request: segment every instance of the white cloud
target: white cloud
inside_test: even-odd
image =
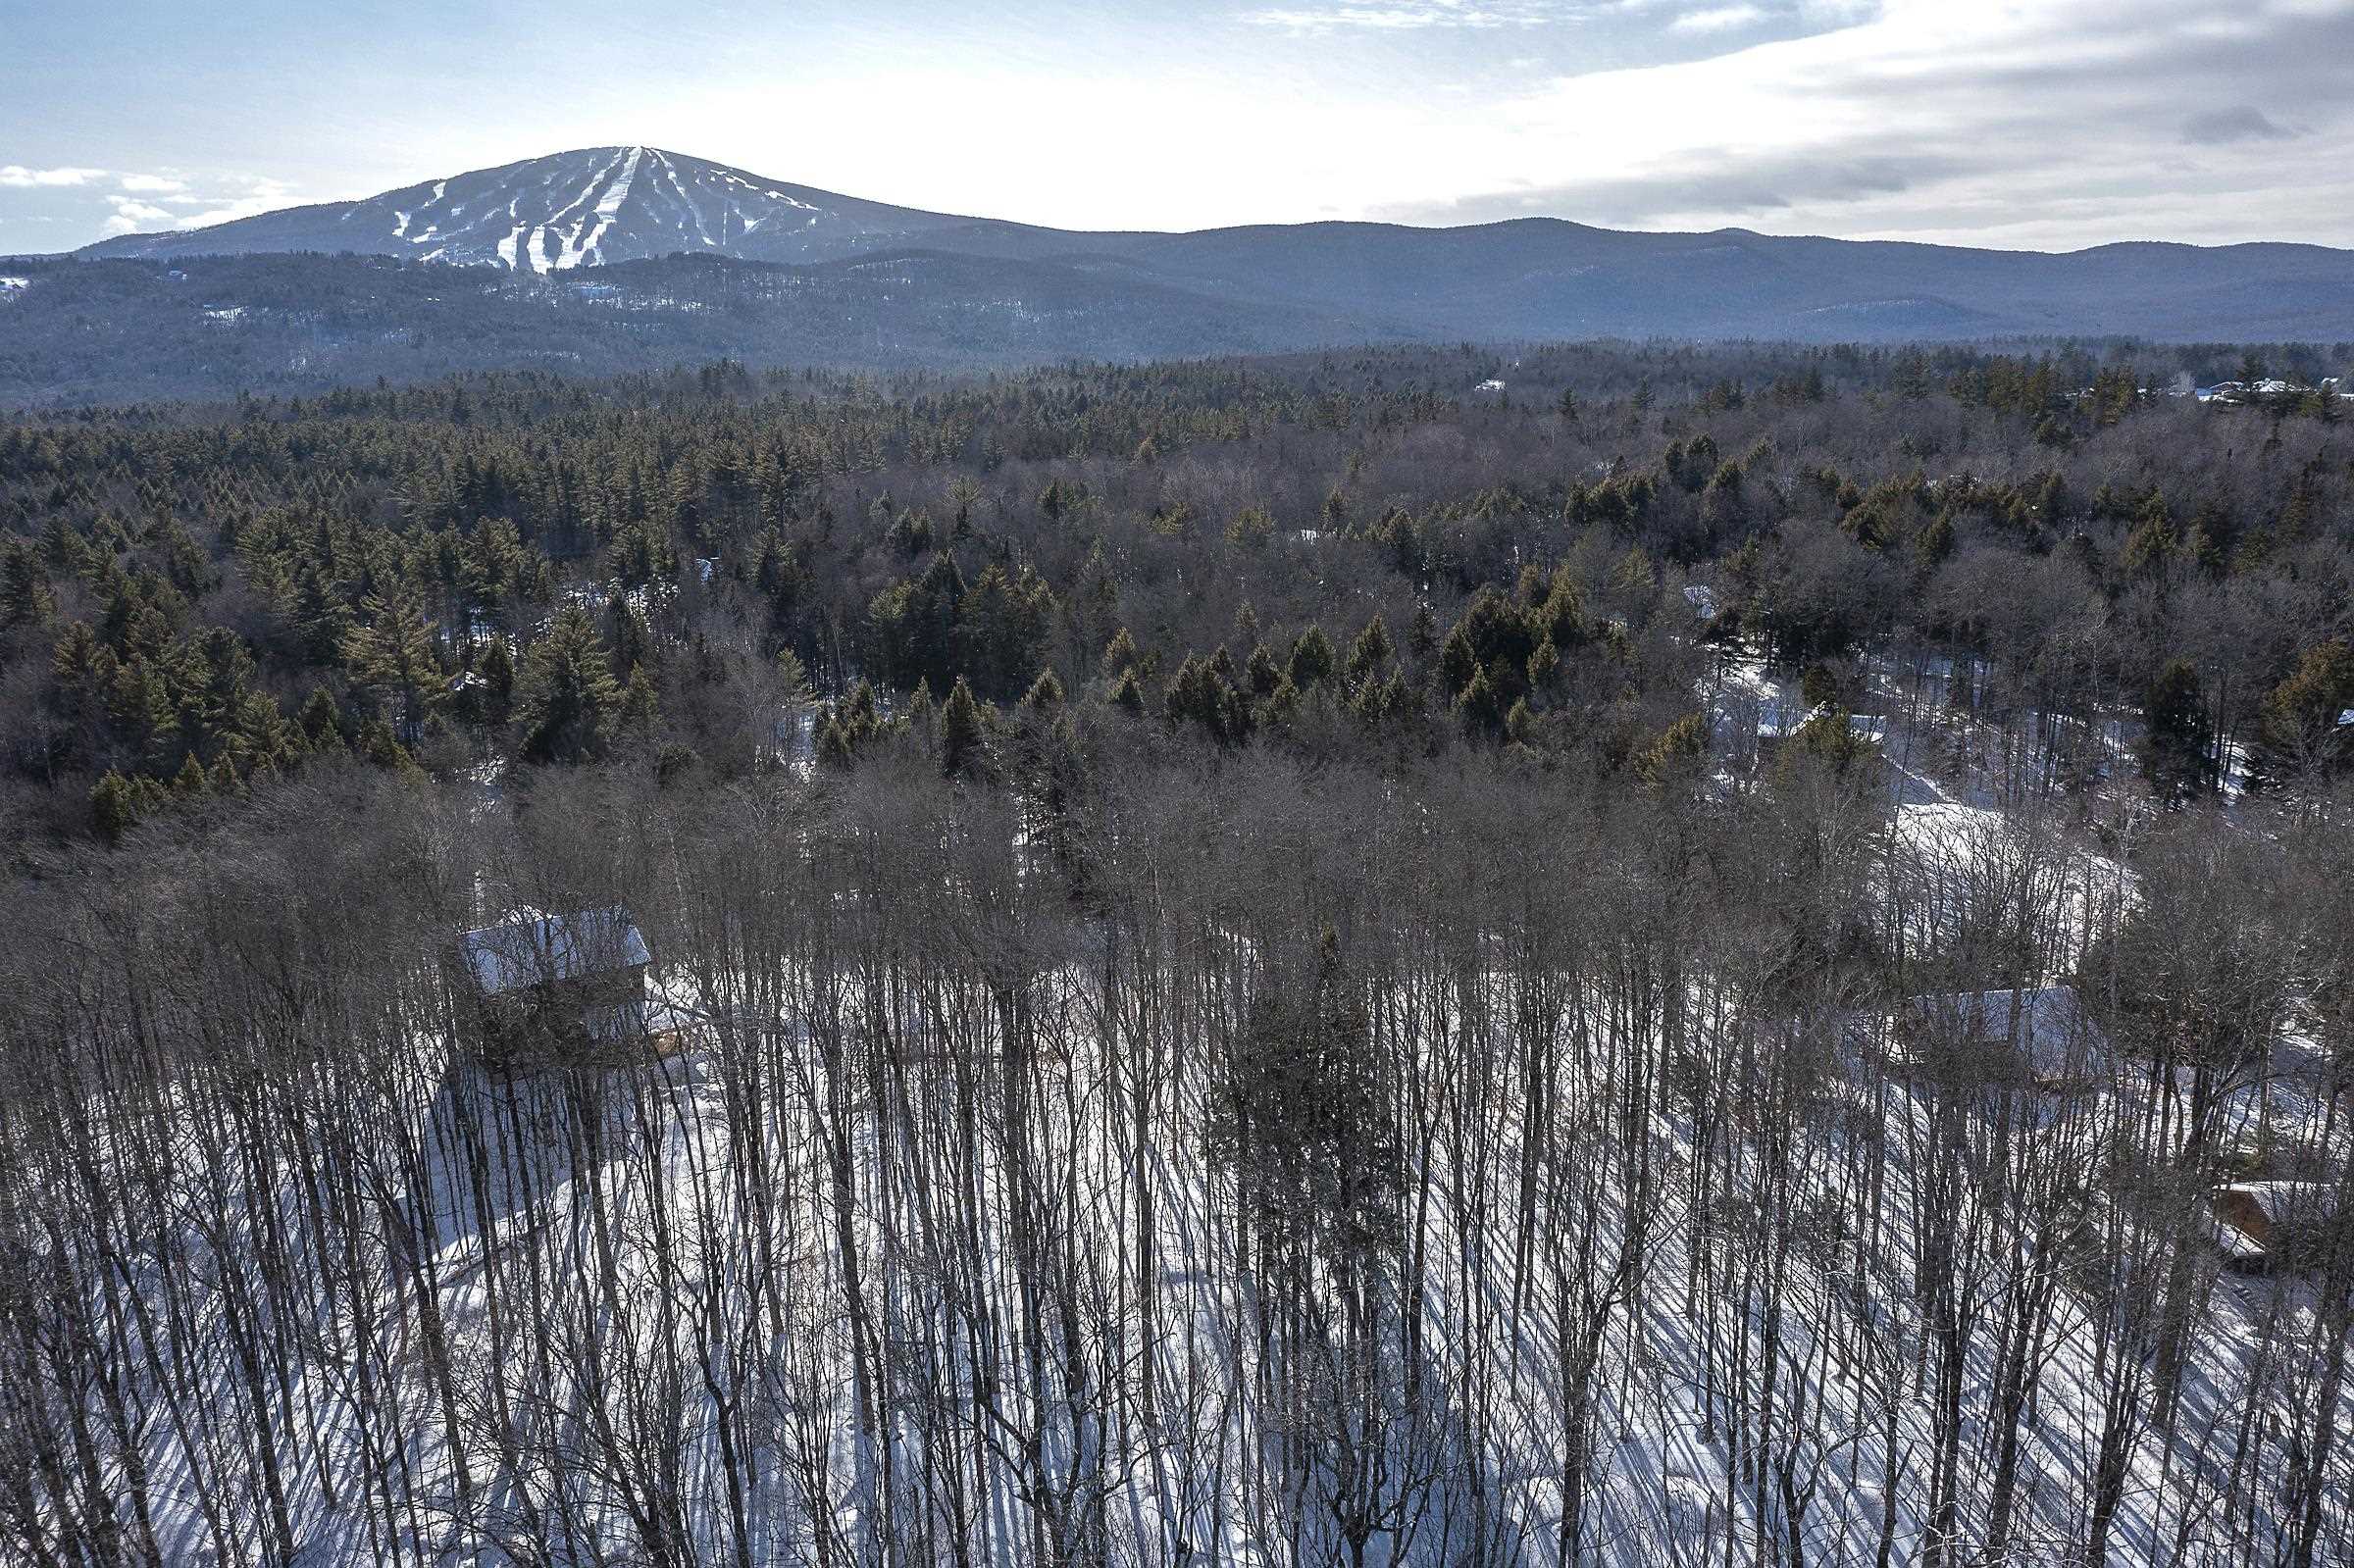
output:
[[[121,193],[110,193],[104,198],[112,212],[103,225],[107,234],[200,228],[256,215],[289,205],[293,191],[285,181],[269,176],[221,176],[210,189],[191,186],[186,180],[161,176],[123,176],[117,181]]]
[[[105,170],[72,167],[36,169],[15,164],[0,166],[0,186],[23,188],[77,186],[104,177]]]
[[[1766,20],[1766,13],[1755,4],[1738,4],[1687,12],[1676,17],[1667,24],[1670,31],[1687,34],[1709,34],[1752,26]]]
[[[2354,57],[2354,0],[2242,0],[2223,19],[2208,0],[2039,0],[2032,5],[1890,0],[1871,18],[1832,31],[1734,50],[1711,59],[1563,77],[1496,106],[1496,132],[1458,152],[1458,166],[1486,172],[1476,192],[1371,204],[1375,215],[1441,223],[1543,213],[1626,227],[1703,229],[1755,223],[1777,230],[2057,247],[2127,238],[2354,240],[2354,105],[2344,92],[2344,61]]]
[[[1527,0],[1395,0],[1391,3],[1339,3],[1310,8],[1274,8],[1248,13],[1245,22],[1299,32],[1320,33],[1344,29],[1403,31],[1438,28],[1480,29],[1512,26],[1534,26],[1562,18],[1562,8]]]
[[[201,228],[279,209],[289,204],[283,194],[270,193],[216,200],[218,204],[206,210],[178,217],[176,228]]]
[[[106,231],[113,234],[132,232],[149,226],[170,221],[174,216],[169,209],[128,196],[115,195],[108,198],[114,213],[105,223]]]

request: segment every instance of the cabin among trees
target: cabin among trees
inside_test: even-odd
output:
[[[2093,1089],[2107,1084],[2111,1052],[2107,1034],[2086,1015],[2074,986],[2054,986],[1919,995],[1906,1000],[1897,1023],[1899,1047],[1907,1059],[1936,1078],[2060,1094]]]
[[[467,932],[458,941],[453,991],[460,1037],[479,1057],[495,1064],[611,1059],[650,1041],[646,982],[651,950],[627,908],[615,906],[559,915],[530,912],[514,920]]]
[[[2228,1266],[2245,1273],[2262,1273],[2280,1267],[2295,1268],[2320,1230],[2335,1220],[2334,1189],[2326,1183],[2264,1181],[2230,1185],[2216,1192],[2214,1203],[2219,1242]]]

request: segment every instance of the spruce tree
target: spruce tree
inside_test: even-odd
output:
[[[1376,679],[1394,651],[1390,636],[1382,617],[1377,612],[1353,642],[1346,667],[1346,683],[1352,690],[1362,689],[1368,681]]]
[[[136,793],[128,781],[117,771],[109,770],[95,784],[89,795],[93,827],[109,843],[118,842],[136,822],[138,813]]]
[[[343,744],[338,709],[333,698],[325,686],[316,686],[300,712],[298,723],[304,736],[313,750],[340,749]]]
[[[1336,654],[1330,639],[1318,625],[1311,624],[1295,641],[1290,654],[1288,673],[1295,686],[1305,692],[1320,684],[1330,677],[1336,667]]]
[[[593,623],[586,610],[571,604],[556,615],[546,635],[530,648],[520,680],[518,719],[523,729],[523,756],[534,763],[572,761],[596,755],[603,749],[623,695]]]
[[[1050,717],[1061,712],[1065,703],[1065,694],[1060,681],[1050,668],[1042,672],[1022,698],[1022,706],[1031,713]]]
[[[1101,662],[1101,669],[1106,678],[1117,681],[1123,673],[1136,670],[1141,666],[1141,657],[1137,645],[1127,628],[1123,626],[1115,633],[1106,647]]]
[[[2177,806],[2206,791],[2212,781],[2211,754],[2212,732],[2197,672],[2186,660],[2171,661],[2149,687],[2144,706],[2146,732],[2139,749],[2142,773],[2163,803]]]
[[[968,683],[960,676],[942,709],[940,730],[943,772],[951,779],[962,777],[978,767],[983,741],[983,721],[979,706]]]
[[[1132,717],[1142,717],[1145,710],[1145,697],[1134,668],[1128,668],[1122,672],[1110,697],[1111,705]]]

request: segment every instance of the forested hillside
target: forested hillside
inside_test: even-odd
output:
[[[1109,360],[1287,350],[1336,342],[1425,338],[1393,319],[1283,304],[1218,299],[1114,266],[1097,272],[1052,262],[902,252],[815,266],[790,267],[677,257],[613,265],[553,278],[355,256],[269,255],[191,258],[178,264],[39,259],[2,263],[25,286],[0,292],[0,407],[55,408],[178,398],[312,397],[353,384],[426,382],[457,373],[541,369],[576,377],[605,377],[732,359],[761,368],[813,366],[881,372],[1029,367],[1076,358]]]
[[[597,381],[517,373],[217,405],[145,404],[0,424],[0,1560],[62,1563],[1885,1563],[2328,1564],[2354,1555],[2354,1222],[2344,1092],[2354,1066],[2354,433],[2319,350],[1656,347],[1387,350],[952,377],[685,372]],[[485,1049],[461,933],[626,911],[645,999],[621,1037],[565,1026]],[[2178,380],[2294,381],[2233,406],[2165,394]]]

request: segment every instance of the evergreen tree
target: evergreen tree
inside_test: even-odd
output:
[[[943,772],[951,779],[962,777],[978,768],[984,737],[984,723],[979,705],[969,684],[959,677],[942,710],[940,728]]]
[[[623,696],[588,612],[570,604],[555,616],[546,634],[530,648],[520,677],[517,719],[523,730],[522,755],[533,763],[566,762],[595,756],[603,750]]]
[[[201,796],[207,792],[208,781],[207,771],[192,751],[185,755],[181,768],[174,779],[172,787],[176,794],[190,798]]]
[[[1230,543],[1253,549],[1263,547],[1272,537],[1275,528],[1274,518],[1262,508],[1254,506],[1243,509],[1231,520],[1224,533]]]
[[[305,738],[313,750],[340,749],[343,743],[338,707],[326,686],[316,686],[301,711],[297,722]]]
[[[1059,679],[1050,668],[1042,672],[1022,699],[1022,707],[1031,713],[1050,718],[1060,713],[1065,705],[1065,693]]]
[[[1336,666],[1336,654],[1330,639],[1319,626],[1312,624],[1295,639],[1290,655],[1287,671],[1294,685],[1302,692],[1311,690],[1329,679]]]
[[[2178,806],[2211,788],[2213,733],[2197,672],[2186,660],[2171,660],[2150,686],[2144,701],[2145,733],[2139,748],[2142,774],[2163,803]]]
[[[1137,645],[1127,628],[1122,626],[1115,633],[1106,647],[1101,662],[1101,670],[1106,678],[1116,681],[1122,673],[1140,669],[1141,659]]]
[[[2331,639],[2305,652],[2296,669],[2268,695],[2261,710],[2257,759],[2264,783],[2279,783],[2296,776],[2312,776],[2336,771],[2354,759],[2354,723],[2345,722],[2354,714],[2354,646],[2343,639]]]
[[[21,540],[0,541],[0,627],[44,624],[55,610],[46,573],[34,548]]]
[[[91,822],[99,835],[109,843],[118,842],[138,819],[141,804],[132,784],[117,771],[110,770],[97,781],[90,793]]]
[[[511,648],[505,635],[493,635],[485,648],[477,672],[484,683],[481,708],[483,720],[493,725],[503,725],[511,715],[515,690],[516,671]]]
[[[1142,717],[1145,710],[1145,696],[1134,667],[1123,670],[1110,697],[1111,705],[1133,717]]]
[[[1361,690],[1369,681],[1377,679],[1395,651],[1383,618],[1376,612],[1352,644],[1345,671],[1346,683],[1351,690]]]

